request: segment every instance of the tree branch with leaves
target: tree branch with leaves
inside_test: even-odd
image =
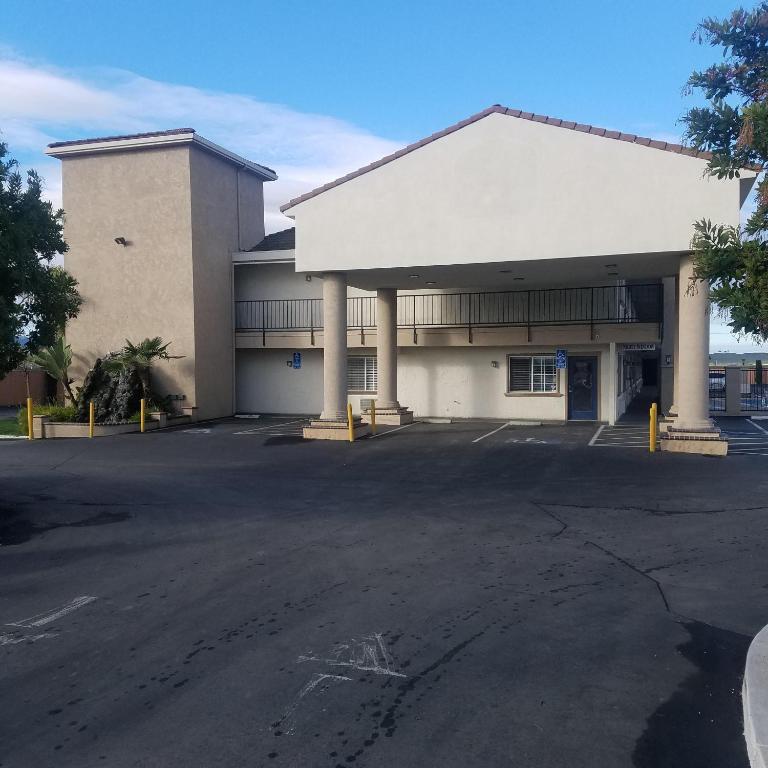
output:
[[[36,171],[28,170],[23,181],[16,159],[8,158],[7,146],[0,142],[0,378],[17,367],[28,355],[54,343],[63,330],[67,320],[76,316],[82,303],[75,279],[61,267],[52,265],[53,258],[68,251],[63,237],[63,210],[54,211],[50,202],[41,199],[42,182]],[[21,341],[24,335],[28,336],[26,345]]]
[[[722,48],[724,60],[702,71],[693,71],[687,83],[687,92],[701,92],[709,102],[709,106],[690,109],[684,117],[686,144],[712,154],[706,173],[718,179],[732,179],[763,172],[768,166],[768,2],[762,2],[753,11],[737,10],[725,19],[706,18],[693,35],[699,42]],[[692,245],[694,252],[694,277],[710,281],[710,297],[729,317],[729,324],[734,332],[752,336],[761,341],[768,340],[768,188],[762,175],[756,185],[756,205],[743,229],[702,219],[695,223]]]

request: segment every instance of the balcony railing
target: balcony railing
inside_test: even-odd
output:
[[[471,334],[471,328],[609,324],[642,323],[662,323],[663,289],[662,284],[622,285],[498,292],[403,294],[397,298],[397,327],[417,329],[446,327],[467,328]],[[315,331],[323,328],[323,299],[271,299],[266,300],[236,301],[235,306],[236,329],[258,331],[264,333],[278,331]],[[359,329],[361,333],[376,326],[376,296],[347,298],[347,324],[349,329]]]

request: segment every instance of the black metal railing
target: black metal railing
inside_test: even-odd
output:
[[[754,367],[751,368],[742,368],[740,372],[740,405],[742,411],[768,411],[768,383],[765,382],[768,377],[768,371],[758,370]]]
[[[611,323],[662,323],[663,287],[659,284],[525,290],[521,291],[456,293],[407,294],[398,296],[397,321],[399,327],[413,328],[442,327],[500,327],[558,325],[589,325]],[[323,327],[322,299],[274,299],[266,300],[236,301],[236,330],[277,331],[295,330],[314,331]],[[347,324],[350,329],[370,329],[376,326],[376,296],[347,298]]]
[[[722,412],[726,410],[726,375],[724,367],[711,367],[709,369],[709,410],[712,412]]]

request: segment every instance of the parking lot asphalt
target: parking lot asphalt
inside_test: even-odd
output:
[[[0,720],[0,766],[52,766],[389,766],[634,766],[640,768],[746,767],[739,690],[749,640],[768,620],[766,458],[753,454],[721,459],[588,447],[596,426],[502,428],[490,423],[422,424],[354,443],[304,442],[291,419],[227,420],[165,431],[90,440],[0,442],[0,638],[3,716]]]

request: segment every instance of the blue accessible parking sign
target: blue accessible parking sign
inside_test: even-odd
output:
[[[291,366],[295,369],[300,369],[301,367],[301,353],[299,352],[294,352],[293,355],[293,366]]]
[[[556,349],[556,369],[567,369],[567,350],[563,349]]]

